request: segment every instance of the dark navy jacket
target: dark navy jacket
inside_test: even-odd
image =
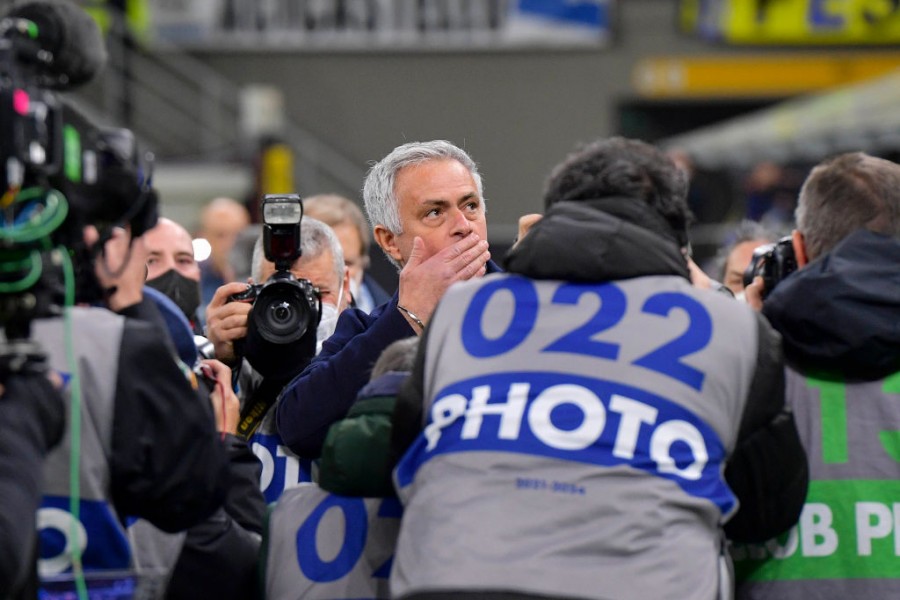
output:
[[[276,418],[278,430],[285,444],[298,455],[305,458],[318,458],[326,435],[331,424],[344,417],[360,391],[369,380],[371,369],[383,350],[393,342],[417,334],[397,309],[398,291],[391,299],[368,314],[358,309],[348,309],[341,314],[334,334],[324,343],[321,351],[300,375],[284,388],[276,404]],[[487,273],[501,271],[493,261],[488,261]]]
[[[900,239],[861,229],[847,237],[830,252],[794,273],[778,286],[766,300],[762,312],[783,336],[786,359],[795,365],[839,372],[848,377],[875,380],[900,370],[900,329],[897,318],[900,299]]]

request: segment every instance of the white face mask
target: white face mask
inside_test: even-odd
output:
[[[339,315],[337,307],[341,305],[343,290],[343,282],[342,280],[337,300],[337,305],[333,305],[326,302],[322,302],[322,312],[316,335],[316,356],[320,353],[323,342],[333,334],[335,330]]]
[[[351,276],[350,281],[350,289],[351,295],[354,300],[358,304],[360,300],[360,292],[362,280],[362,276],[358,280]]]

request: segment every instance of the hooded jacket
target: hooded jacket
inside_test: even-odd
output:
[[[787,400],[795,414],[800,436],[809,458],[810,482],[801,520],[787,535],[761,544],[734,549],[739,598],[796,599],[892,598],[900,596],[900,574],[895,547],[896,529],[892,515],[900,489],[900,455],[896,442],[900,424],[900,240],[861,229],[847,237],[829,253],[806,265],[779,284],[764,303],[763,312],[782,334],[787,361]]]
[[[799,367],[837,371],[850,378],[877,379],[900,370],[900,248],[899,239],[862,229],[847,237],[830,252],[792,274],[773,291],[764,304],[763,313],[783,336],[786,359]]]
[[[735,539],[755,539],[783,531],[796,521],[806,488],[806,462],[793,423],[783,404],[783,371],[779,339],[762,317],[725,296],[691,287],[679,236],[650,208],[635,200],[613,198],[554,205],[509,255],[505,264],[510,274],[451,286],[425,331],[415,369],[399,397],[394,419],[395,484],[406,509],[390,586],[398,597],[425,599],[473,594],[503,597],[712,597],[732,591],[721,549],[721,525]],[[670,479],[652,440],[663,440],[672,422],[688,423],[696,452],[673,459],[682,467],[708,450],[704,471]],[[583,413],[564,427],[556,423],[556,410],[574,405]],[[600,437],[589,443],[568,438],[589,429]],[[591,308],[585,297],[599,297],[599,310]],[[634,437],[615,429],[632,425]]]

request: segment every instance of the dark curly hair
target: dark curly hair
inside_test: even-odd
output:
[[[595,141],[578,148],[553,169],[546,183],[544,195],[545,209],[563,201],[581,201],[612,197],[620,197],[644,202],[658,212],[675,232],[686,232],[692,216],[687,204],[688,177],[670,158],[657,148],[643,141],[618,137],[613,137]]]

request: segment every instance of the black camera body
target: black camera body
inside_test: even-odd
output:
[[[318,289],[305,279],[297,279],[290,271],[291,266],[301,255],[301,239],[302,201],[297,194],[282,195],[265,195],[262,205],[263,221],[263,247],[266,258],[275,263],[276,271],[268,281],[251,285],[244,292],[230,296],[229,301],[252,302],[252,309],[248,317],[248,335],[244,345],[245,355],[254,364],[252,354],[262,354],[267,356],[266,363],[271,362],[273,352],[266,349],[266,343],[280,346],[291,345],[302,346],[305,354],[309,348],[315,349],[316,332],[321,316],[321,295]],[[263,359],[257,358],[257,362],[262,363]]]
[[[295,278],[289,271],[277,271],[268,281],[261,284],[251,284],[246,291],[230,296],[229,301],[250,302],[253,307],[249,317],[251,325],[255,326],[262,338],[274,344],[288,344],[298,340],[311,330],[314,334],[321,316],[321,303],[319,291],[308,280]]]
[[[743,279],[745,287],[751,284],[755,277],[762,276],[764,284],[763,297],[767,296],[782,280],[798,269],[791,236],[785,236],[776,242],[763,245],[755,249],[750,263],[744,273]]]

